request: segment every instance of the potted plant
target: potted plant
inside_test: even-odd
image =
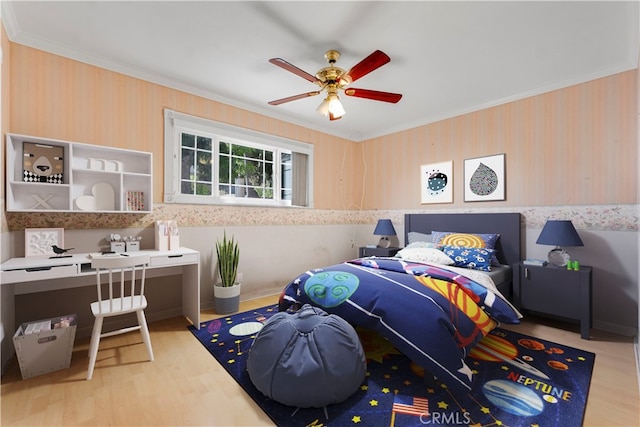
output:
[[[239,310],[240,292],[241,284],[237,282],[238,266],[240,253],[238,245],[233,237],[227,239],[226,230],[222,240],[216,241],[217,269],[220,277],[220,281],[214,285],[214,293],[215,311],[220,314],[226,314],[235,312]]]

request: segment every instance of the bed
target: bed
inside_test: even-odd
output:
[[[496,286],[507,299],[512,300],[512,274],[510,266],[521,260],[521,242],[522,230],[520,213],[460,213],[458,214],[406,214],[404,218],[405,230],[404,234],[405,246],[409,241],[409,233],[416,233],[430,234],[434,231],[454,231],[466,233],[496,233],[501,235],[495,246],[498,261],[502,268],[492,270],[489,275],[494,279]]]
[[[405,214],[405,246],[402,257],[375,257],[359,258],[339,264],[306,271],[294,279],[284,288],[279,301],[280,310],[291,310],[306,304],[316,305],[329,313],[338,315],[353,325],[376,331],[417,364],[446,384],[454,393],[467,393],[473,382],[473,372],[464,359],[479,340],[501,323],[517,324],[521,316],[509,301],[511,282],[511,271],[508,265],[520,260],[521,236],[520,213],[496,213],[489,214]],[[479,247],[456,246],[456,242],[468,242],[492,239],[493,250],[485,240]],[[437,245],[430,244],[434,237],[440,238]],[[499,278],[497,284],[489,274]]]

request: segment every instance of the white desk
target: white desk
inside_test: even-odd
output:
[[[91,259],[89,254],[74,254],[69,257],[41,257],[13,258],[0,265],[0,281],[3,291],[11,286],[11,308],[14,304],[12,296],[23,294],[86,286],[95,286],[95,271],[91,269]],[[182,314],[198,329],[200,325],[200,255],[198,251],[186,248],[180,248],[179,250],[167,251],[144,250],[139,253],[150,254],[150,263],[147,269],[147,278],[163,276],[171,274],[182,274]],[[7,319],[3,317],[3,323],[7,326],[11,326],[10,330],[15,329],[14,319]]]

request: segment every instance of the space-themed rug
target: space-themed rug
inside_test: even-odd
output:
[[[201,323],[201,329],[189,328],[194,335],[214,357],[278,426],[313,426],[317,427],[366,426],[453,426],[560,426],[564,427],[581,426],[588,394],[595,357],[593,353],[498,328],[480,342],[466,360],[474,373],[473,391],[467,395],[453,395],[443,383],[435,379],[425,380],[423,370],[414,364],[375,332],[357,329],[367,360],[367,376],[358,391],[344,402],[323,408],[295,408],[283,405],[266,397],[252,384],[246,369],[246,360],[255,337],[268,318],[278,312],[277,304]]]

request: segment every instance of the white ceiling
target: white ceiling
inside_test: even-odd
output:
[[[483,2],[435,1],[323,1],[319,2],[173,1],[83,1],[2,1],[2,18],[11,41],[113,70],[327,133],[357,141],[380,136],[638,67],[638,2],[546,1]],[[269,58],[280,57],[311,74],[326,66],[324,52],[336,48],[342,54],[336,65],[347,70],[378,48],[389,55],[392,61],[355,82],[352,87],[402,93],[404,98],[397,104],[341,96],[347,115],[333,123],[314,112],[322,96],[306,98],[278,106],[268,106],[267,101],[316,90],[317,86],[268,62]]]

